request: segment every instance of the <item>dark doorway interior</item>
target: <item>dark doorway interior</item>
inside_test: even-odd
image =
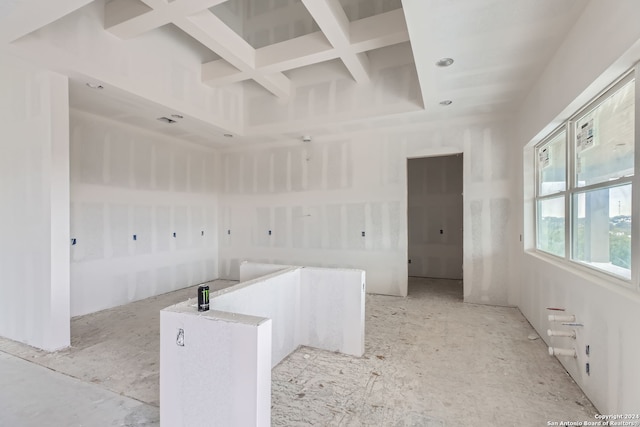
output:
[[[463,276],[463,158],[462,154],[445,156],[417,158],[408,160],[408,234],[409,276],[451,279],[461,280]]]

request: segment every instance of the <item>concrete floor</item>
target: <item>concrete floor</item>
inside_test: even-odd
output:
[[[496,425],[541,426],[550,421],[593,421],[596,410],[555,359],[549,356],[543,340],[527,338],[535,332],[517,309],[462,303],[462,284],[458,281],[411,278],[408,298],[367,295],[365,355],[359,358],[308,348],[300,348],[275,368],[272,374],[272,424],[287,426],[303,425],[386,426],[461,426]],[[72,347],[53,354],[0,338],[0,426],[70,425],[96,426],[117,425],[158,425],[159,309],[195,296],[194,287],[78,318],[72,320]],[[47,411],[66,421],[60,424],[48,422]],[[209,285],[218,290],[235,282],[215,281]],[[46,383],[36,394],[30,393],[36,380]],[[33,411],[34,400],[41,410]],[[20,372],[12,377],[3,373]]]

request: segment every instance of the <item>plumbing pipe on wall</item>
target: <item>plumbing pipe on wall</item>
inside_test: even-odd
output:
[[[547,331],[547,335],[551,337],[564,337],[576,339],[576,331],[574,330],[567,331],[561,330],[556,330],[548,329]]]
[[[571,357],[576,358],[577,356],[576,350],[574,349],[562,348],[550,347],[548,348],[550,356],[556,356]]]
[[[548,315],[548,320],[551,322],[574,322],[575,320],[575,316],[573,315]]]

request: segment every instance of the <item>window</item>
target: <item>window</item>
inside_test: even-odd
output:
[[[537,249],[559,256],[564,256],[566,248],[565,243],[565,204],[566,182],[566,131],[560,130],[538,146],[536,151],[538,162],[538,168],[537,193],[539,197],[537,201]]]
[[[632,187],[634,183],[635,123],[635,80],[630,72],[568,120],[560,128],[536,145],[536,248],[541,251],[597,269],[627,280],[631,280],[631,249]]]

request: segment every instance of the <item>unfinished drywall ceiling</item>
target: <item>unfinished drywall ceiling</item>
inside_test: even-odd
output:
[[[119,109],[118,100],[139,102],[143,108],[127,112],[127,119],[153,129],[151,105],[187,118],[165,130],[190,141],[213,146],[224,146],[230,143],[223,134],[233,134],[233,144],[264,144],[319,130],[320,123],[326,133],[338,134],[347,126],[350,130],[400,125],[408,113],[421,121],[508,114],[519,104],[587,2],[578,0],[520,0],[449,1],[443,0],[304,0],[59,0],[54,8],[45,0],[25,0],[10,10],[0,34],[2,49],[68,75],[79,85],[91,82],[105,86],[103,94],[73,98],[74,107],[99,113],[102,105],[111,104],[113,110]],[[456,60],[451,67],[439,68],[434,63],[445,56]],[[454,101],[447,108],[438,104],[445,99]],[[107,96],[109,90],[118,96]]]

